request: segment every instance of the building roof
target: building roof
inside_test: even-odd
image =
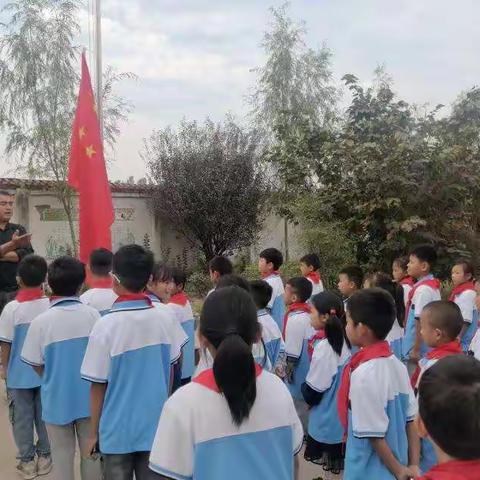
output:
[[[56,188],[57,182],[53,180],[35,179],[25,179],[4,177],[0,177],[0,189],[12,190],[21,189],[41,191],[50,191]],[[154,185],[144,184],[135,184],[119,182],[110,182],[110,186],[112,193],[132,193],[143,194],[151,192],[155,187]]]

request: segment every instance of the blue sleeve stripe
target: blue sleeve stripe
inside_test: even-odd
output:
[[[150,462],[149,464],[149,468],[153,471],[159,474],[175,480],[191,480],[194,478],[191,476],[184,476],[170,471]]]
[[[108,381],[107,379],[99,378],[87,375],[82,374],[81,377],[85,380],[95,383],[108,383]]]
[[[0,336],[0,340],[1,342],[10,343],[10,344],[14,342],[13,341],[12,339],[9,339],[5,337]]]
[[[36,363],[32,361],[28,360],[22,356],[20,357],[22,361],[32,366],[41,367],[45,365],[42,363]]]
[[[361,432],[353,431],[353,435],[358,438],[384,438],[386,434],[386,432]]]

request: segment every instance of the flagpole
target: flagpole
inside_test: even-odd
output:
[[[102,64],[102,54],[101,9],[101,0],[95,0],[95,60],[96,82],[96,96],[98,117],[100,125],[100,129],[102,141],[103,141],[103,122],[102,87],[102,77],[103,73]]]

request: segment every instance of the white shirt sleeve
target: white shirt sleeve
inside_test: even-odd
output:
[[[480,329],[478,329],[472,340],[470,347],[470,349],[473,353],[475,358],[479,360],[480,360]]]
[[[166,325],[168,325],[168,330],[171,342],[171,350],[170,359],[171,363],[175,363],[180,357],[182,348],[189,342],[189,338],[181,325],[180,317],[181,311],[170,306],[161,313],[167,318]]]
[[[108,381],[110,369],[111,359],[110,349],[108,344],[108,340],[101,328],[94,327],[91,333],[81,368],[81,376],[86,380],[96,383],[105,383]]]
[[[338,370],[338,357],[330,345],[327,340],[322,340],[315,348],[312,358],[309,371],[306,378],[306,383],[314,390],[318,392],[323,392],[330,388],[334,377]]]
[[[464,322],[472,323],[473,319],[473,312],[475,308],[475,304],[476,292],[471,290],[463,292],[455,298],[455,303],[457,304],[461,311]]]
[[[387,398],[384,398],[382,389],[375,385],[376,379],[371,377],[372,371],[352,372],[350,391],[350,398],[353,435],[358,438],[383,438],[388,430],[389,422],[389,418],[386,412]]]
[[[34,366],[44,366],[44,335],[43,322],[39,319],[34,319],[31,323],[25,339],[21,355],[21,359],[27,363]]]
[[[150,455],[150,468],[155,472],[166,477],[180,480],[193,479],[194,455],[194,436],[190,420],[192,416],[187,412],[183,412],[179,405],[176,401],[180,392],[176,393],[165,404],[161,415],[156,434]]]
[[[287,356],[298,358],[300,357],[302,352],[304,340],[305,333],[305,329],[302,321],[291,316],[288,320],[286,331],[285,345],[285,349]]]
[[[272,287],[272,294],[269,302],[267,306],[267,308],[271,310],[273,307],[273,305],[277,295],[277,293],[274,282],[272,281],[271,277],[269,277],[264,280]]]
[[[13,342],[14,330],[14,310],[15,302],[10,302],[4,307],[3,311],[0,316],[0,341],[11,343]]]
[[[433,294],[433,290],[429,286],[423,285],[416,290],[412,302],[415,308],[415,318],[419,318],[424,308],[430,303],[435,300]]]

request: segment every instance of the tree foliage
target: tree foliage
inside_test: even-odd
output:
[[[247,132],[236,124],[230,117],[217,125],[208,119],[201,125],[196,122],[183,120],[176,131],[169,127],[154,133],[147,142],[144,155],[151,180],[159,186],[152,205],[156,213],[167,220],[193,244],[199,246],[208,260],[214,256],[231,252],[235,249],[252,245],[261,226],[262,204],[267,192],[263,173],[258,164],[258,135],[254,132]]]

